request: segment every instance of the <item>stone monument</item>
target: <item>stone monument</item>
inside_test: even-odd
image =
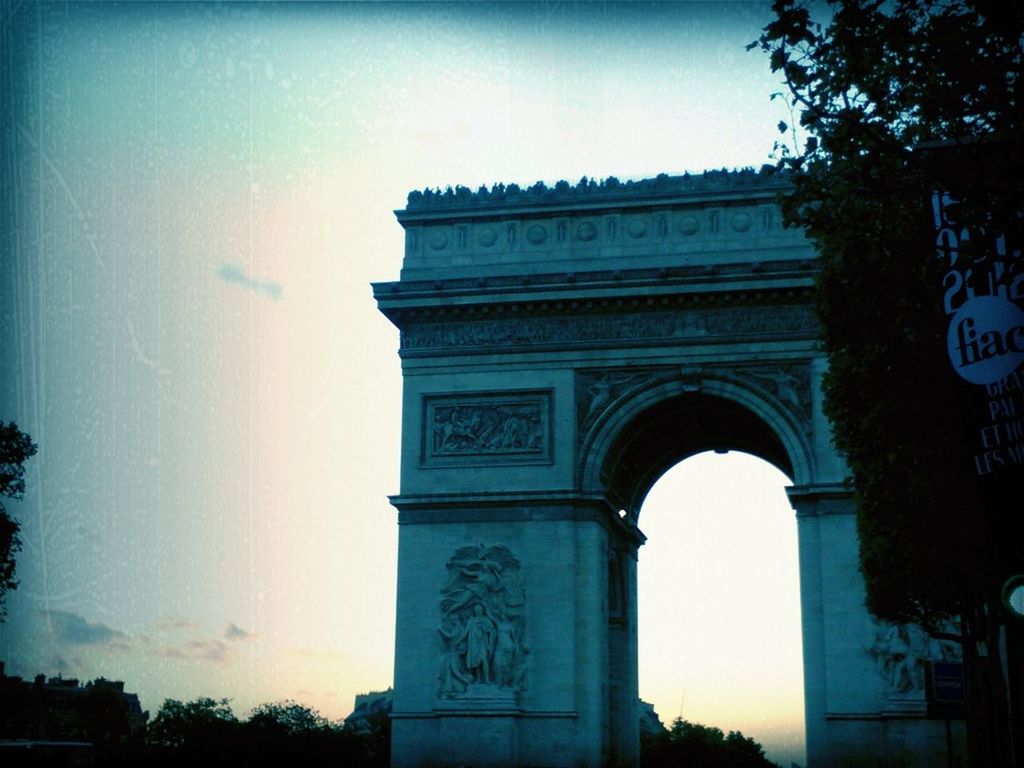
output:
[[[645,540],[638,517],[645,495],[662,473],[689,455],[711,449],[748,451],[774,464],[793,480],[788,492],[798,523],[808,761],[813,767],[908,753],[914,765],[945,764],[943,725],[924,720],[923,700],[900,698],[894,687],[917,691],[916,665],[893,651],[899,635],[887,636],[865,611],[853,505],[821,406],[822,355],[812,295],[816,253],[801,231],[784,228],[775,199],[781,183],[771,175],[742,171],[619,182],[567,184],[413,193],[397,217],[406,234],[401,279],[373,285],[379,308],[399,329],[404,384],[401,489],[392,499],[400,525],[392,749],[394,766],[626,766],[638,762],[638,718],[636,577],[638,551]]]

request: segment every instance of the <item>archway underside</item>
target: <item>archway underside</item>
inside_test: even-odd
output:
[[[792,463],[784,445],[775,432],[752,411],[725,398],[699,393],[689,393],[668,399],[649,408],[630,421],[608,451],[602,471],[602,479],[610,495],[620,503],[634,521],[648,492],[662,474],[684,459],[706,450],[722,451],[740,450],[764,459],[792,478],[794,473]]]

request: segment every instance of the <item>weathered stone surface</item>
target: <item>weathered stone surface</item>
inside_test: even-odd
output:
[[[878,629],[864,608],[852,502],[820,403],[824,368],[811,292],[816,255],[802,232],[783,228],[774,197],[779,181],[759,173],[715,174],[631,183],[434,194],[413,193],[398,217],[407,234],[401,280],[373,286],[380,309],[400,328],[404,382],[401,491],[392,501],[399,511],[399,559],[393,730],[393,765],[635,765],[638,747],[636,557],[644,538],[637,518],[644,496],[661,472],[686,455],[706,449],[740,449],[762,456],[789,475],[799,534],[807,742],[810,765],[911,753],[915,765],[931,765],[935,733],[917,711],[898,711],[891,688],[897,664],[871,643]]]

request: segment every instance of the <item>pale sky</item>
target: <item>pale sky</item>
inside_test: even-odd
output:
[[[154,715],[164,698],[227,697],[240,717],[258,703],[292,697],[338,719],[350,713],[354,694],[391,685],[397,525],[386,495],[398,492],[400,377],[397,330],[374,308],[369,282],[398,279],[404,236],[392,213],[415,188],[617,176],[621,179],[769,163],[779,120],[791,121],[763,55],[743,49],[769,20],[768,3],[678,2],[657,4],[364,5],[5,5],[0,12],[0,119],[3,167],[0,270],[0,419],[17,421],[41,446],[28,468],[26,499],[8,506],[23,525],[19,589],[9,597],[9,620],[0,627],[0,654],[11,674],[122,678]],[[788,479],[762,462],[732,454],[696,457],[673,470],[653,489],[639,520],[650,541],[640,552],[641,692],[667,723],[677,715],[755,737],[777,761],[802,760],[802,699],[795,519],[782,490]]]

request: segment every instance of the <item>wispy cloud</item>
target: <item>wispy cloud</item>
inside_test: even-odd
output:
[[[171,635],[177,634],[182,630],[189,630],[190,637],[186,639],[166,638],[156,652],[158,656],[169,659],[198,662],[207,662],[222,666],[230,664],[233,660],[238,644],[256,639],[256,635],[231,622],[219,636],[203,636],[195,631],[199,625],[182,620],[175,620],[167,624],[166,628]]]
[[[283,296],[283,289],[280,284],[272,281],[263,281],[255,279],[247,274],[243,268],[236,264],[223,264],[218,270],[217,275],[228,282],[232,282],[262,294],[274,300],[281,300]]]
[[[98,622],[90,622],[80,615],[69,611],[53,610],[39,611],[51,627],[58,642],[74,645],[95,646],[118,650],[128,650],[130,638],[125,633]]]
[[[83,669],[82,659],[75,657],[71,659],[59,654],[55,654],[52,658],[47,666],[48,669],[55,669],[59,675],[64,676],[79,674]]]
[[[233,661],[240,645],[258,640],[257,635],[230,621],[220,633],[205,632],[200,624],[181,617],[166,617],[149,625],[149,632],[132,635],[99,622],[93,622],[74,612],[59,610],[40,610],[36,613],[46,629],[41,628],[54,642],[51,664],[63,673],[74,672],[82,668],[81,654],[90,650],[125,652],[132,651],[145,655],[190,662],[203,662],[225,667]]]
[[[172,630],[197,629],[200,625],[197,623],[181,617],[166,617],[153,623],[154,628],[161,631]]]
[[[230,622],[224,634],[224,638],[231,641],[243,641],[252,639],[253,635],[240,627],[233,623]]]
[[[231,650],[228,645],[219,639],[197,639],[186,641],[174,646],[165,646],[157,654],[165,658],[188,661],[206,661],[225,666],[231,659]]]

